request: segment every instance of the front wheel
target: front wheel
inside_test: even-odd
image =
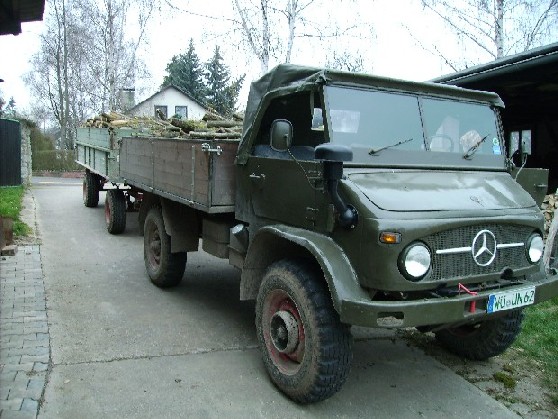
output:
[[[144,224],[144,260],[147,272],[153,284],[162,288],[172,287],[180,283],[184,274],[187,257],[187,252],[171,253],[171,238],[166,232],[160,207],[156,206],[150,209],[146,217]]]
[[[522,310],[518,309],[510,312],[501,317],[482,321],[474,324],[439,330],[435,334],[436,338],[440,344],[454,354],[473,360],[485,360],[491,357],[499,355],[512,345],[521,330],[521,324],[524,316]]]
[[[259,344],[265,366],[274,384],[290,398],[300,403],[316,402],[328,398],[341,389],[348,375],[352,358],[352,339],[348,325],[341,323],[338,315],[333,306],[326,283],[321,273],[302,261],[283,260],[275,263],[269,267],[262,281],[256,303],[256,325]]]
[[[105,201],[105,218],[107,230],[110,234],[119,234],[123,233],[126,227],[126,199],[123,191],[116,189],[107,190]]]

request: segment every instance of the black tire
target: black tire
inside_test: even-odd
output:
[[[184,274],[187,257],[187,252],[171,253],[170,237],[166,232],[160,207],[156,206],[150,209],[146,217],[144,225],[144,261],[148,275],[155,286],[166,288],[178,285],[181,281]]]
[[[473,360],[485,360],[491,357],[496,356],[504,352],[508,347],[512,345],[521,330],[521,324],[524,316],[522,310],[520,309],[508,312],[502,317],[482,321],[471,325],[464,325],[459,327],[448,329],[443,329],[435,332],[436,338],[441,345],[454,354]]]
[[[83,192],[83,202],[86,207],[97,207],[99,200],[99,195],[100,185],[96,175],[88,170],[83,179],[83,184],[82,188]]]
[[[126,227],[126,199],[123,191],[116,189],[107,190],[105,201],[105,218],[107,230],[110,234],[120,234],[124,232]]]
[[[349,374],[352,357],[352,338],[349,326],[341,322],[333,306],[328,289],[322,274],[303,261],[282,260],[269,267],[262,281],[256,303],[256,325],[259,344],[264,364],[273,383],[290,398],[299,403],[310,403],[327,399],[341,389]]]

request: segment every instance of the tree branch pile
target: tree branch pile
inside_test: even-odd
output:
[[[108,113],[103,113],[86,121],[83,127],[100,128],[106,128],[113,130],[124,128],[129,128],[142,131],[142,135],[153,137],[178,138],[213,139],[237,139],[241,137],[242,131],[243,115],[239,114],[234,114],[232,119],[225,119],[217,114],[209,111],[201,120],[189,120],[173,118],[168,119],[158,118],[129,116],[113,111]]]

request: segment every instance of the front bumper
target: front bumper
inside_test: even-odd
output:
[[[451,297],[430,298],[408,301],[389,301],[341,300],[339,313],[342,322],[353,325],[368,327],[393,328],[456,324],[476,321],[495,316],[503,312],[487,313],[486,308],[489,295],[495,292],[495,290],[480,292],[474,296],[465,293]],[[536,282],[526,282],[520,285],[506,288],[506,292],[529,287],[535,286],[535,304],[558,296],[558,273]],[[473,312],[471,309],[471,301],[475,301]]]

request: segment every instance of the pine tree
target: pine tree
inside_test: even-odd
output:
[[[193,40],[190,38],[189,47],[186,53],[173,56],[170,63],[166,67],[167,74],[164,78],[162,87],[173,85],[184,91],[200,102],[205,104],[206,88],[203,79],[203,69],[200,60],[195,51]]]
[[[231,82],[231,77],[229,69],[223,62],[219,47],[216,45],[212,58],[205,64],[205,76],[207,91],[207,102],[215,111],[224,116],[230,117],[235,110],[236,102],[245,77],[245,74]]]

